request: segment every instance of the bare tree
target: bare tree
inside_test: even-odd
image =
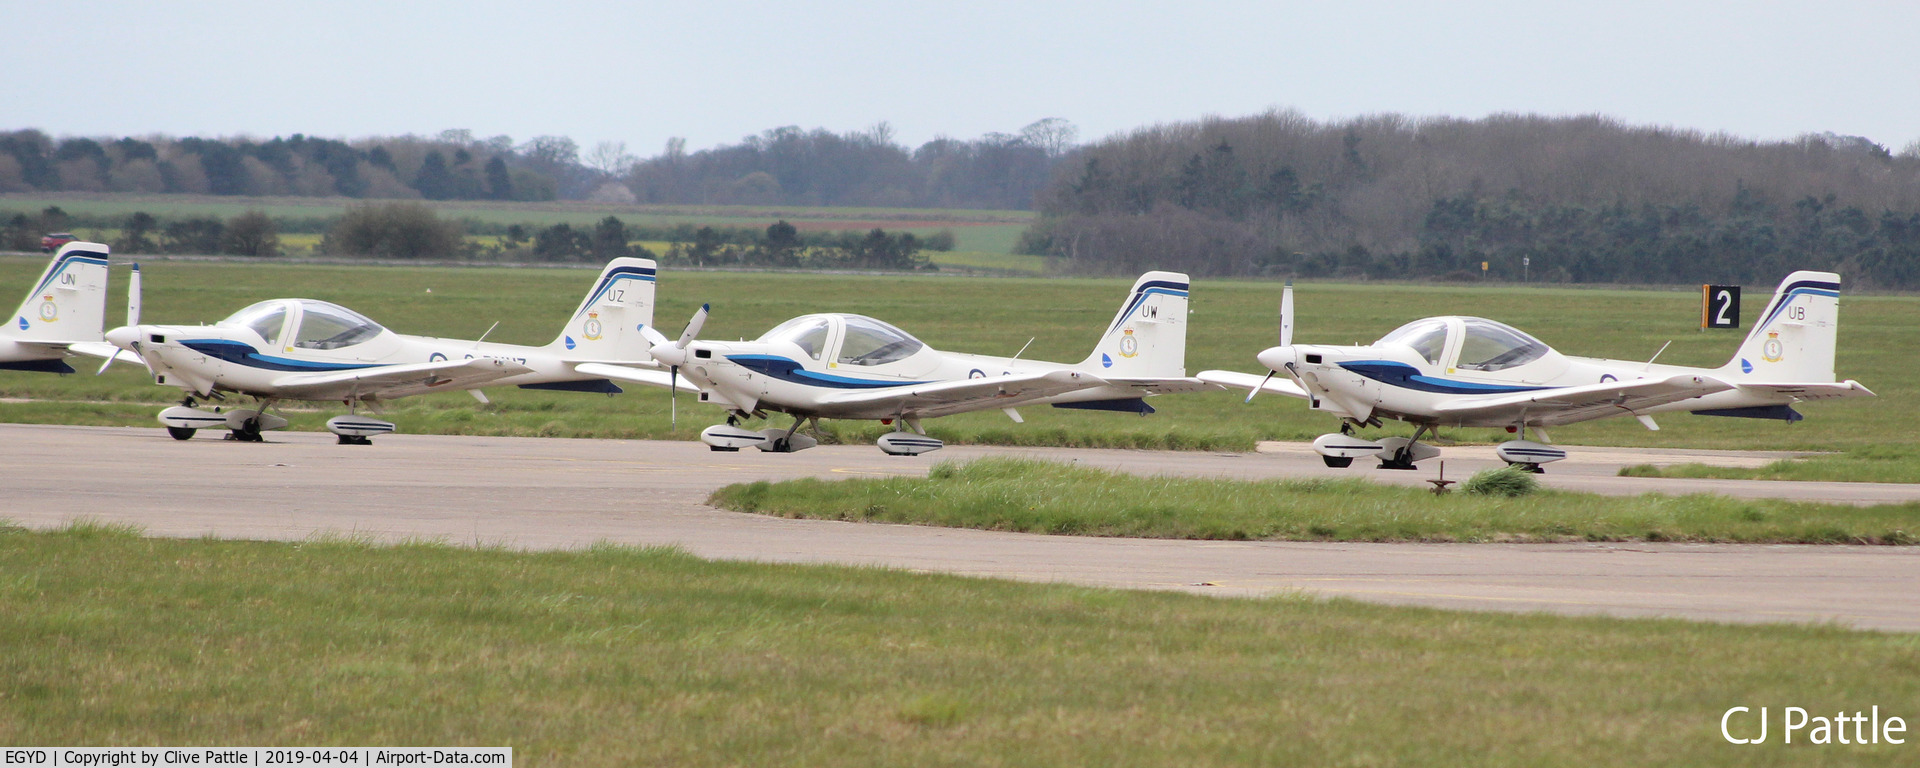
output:
[[[1077,127],[1063,118],[1049,117],[1030,124],[1022,129],[1021,138],[1030,144],[1042,150],[1050,158],[1057,158],[1073,147],[1078,134]]]
[[[592,151],[586,155],[585,164],[609,177],[625,175],[640,159],[628,153],[624,142],[603,141],[598,143]]]

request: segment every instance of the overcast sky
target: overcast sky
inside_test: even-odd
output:
[[[1774,140],[1823,131],[1865,136],[1898,152],[1920,135],[1920,2],[1547,2],[1346,2],[1124,2],[1120,0],[788,3],[681,0],[677,2],[113,2],[0,0],[8,41],[0,84],[0,129],[36,128],[63,135],[312,135],[346,138],[469,129],[479,136],[567,135],[586,149],[601,141],[624,141],[635,155],[656,155],[670,136],[704,149],[784,124],[851,132],[886,120],[910,147],[939,135],[968,139],[1054,116],[1072,121],[1084,142],[1149,124],[1290,108],[1324,120],[1384,112],[1477,118],[1491,113],[1606,114],[1624,120]]]

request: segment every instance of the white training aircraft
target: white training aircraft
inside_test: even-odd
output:
[[[937,351],[890,323],[856,314],[809,314],[784,322],[752,342],[695,341],[709,311],[703,305],[676,343],[657,345],[650,354],[667,372],[609,365],[592,367],[595,374],[698,393],[700,401],[720,405],[729,411],[727,423],[706,428],[700,438],[714,450],[732,452],[749,446],[770,452],[793,452],[817,445],[816,437],[797,433],[803,422],[825,418],[871,420],[908,427],[880,437],[878,447],[892,455],[920,454],[943,447],[942,441],[927,437],[921,419],[999,408],[1016,422],[1022,421],[1017,406],[1051,404],[1057,407],[1151,413],[1144,396],[1217,388],[1185,375],[1184,354],[1189,285],[1187,275],[1152,271],[1140,277],[1088,358],[1074,365]],[[793,425],[755,431],[738,426],[742,419],[765,417],[769,411],[793,415]]]
[[[1440,427],[1503,427],[1520,438],[1497,446],[1498,455],[1512,465],[1538,472],[1541,464],[1566,458],[1564,450],[1526,439],[1529,428],[1547,442],[1545,428],[1612,416],[1634,416],[1649,429],[1659,429],[1650,414],[1677,411],[1706,415],[1797,421],[1803,417],[1789,406],[1802,401],[1874,395],[1857,381],[1836,381],[1834,366],[1838,315],[1839,275],[1801,270],[1786,277],[1740,349],[1725,366],[1709,369],[1568,356],[1508,325],[1476,317],[1434,317],[1407,323],[1368,346],[1293,345],[1292,286],[1283,289],[1280,343],[1256,356],[1270,370],[1266,376],[1220,371],[1201,371],[1200,380],[1250,390],[1248,401],[1261,390],[1297,397],[1341,420],[1341,433],[1321,435],[1313,444],[1329,467],[1345,467],[1358,457],[1379,456],[1382,469],[1413,469],[1415,463],[1438,455],[1437,449],[1417,441]],[[1379,426],[1383,418],[1415,424],[1414,436],[1370,441],[1352,435],[1356,426]]]
[[[65,362],[73,345],[101,341],[107,297],[109,248],[105,245],[74,241],[60,248],[10,321],[0,328],[0,369],[73,374],[74,369]]]
[[[287,420],[265,410],[278,401],[339,401],[355,411],[361,403],[377,409],[382,401],[429,392],[465,390],[484,403],[479,387],[516,385],[526,388],[615,393],[621,391],[604,377],[583,371],[596,363],[643,362],[654,339],[665,340],[651,329],[657,267],[651,259],[621,258],[610,261],[553,343],[536,347],[396,334],[350,309],[313,299],[276,299],[256,303],[211,326],[142,325],[139,321],[138,266],[132,274],[128,325],[105,333],[107,344],[77,345],[75,351],[106,358],[102,371],[116,359],[141,360],[159,384],[180,387],[187,394],[182,404],[162,411],[158,417],[175,439],[186,440],[201,428],[225,427],[233,440],[259,441],[261,431],[284,428]],[[393,423],[350,414],[326,422],[342,444],[367,444],[372,436],[393,432]],[[229,392],[258,398],[254,407],[205,410],[195,400],[223,400]]]

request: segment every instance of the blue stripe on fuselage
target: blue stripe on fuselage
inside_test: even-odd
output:
[[[832,375],[807,370],[802,364],[789,358],[773,355],[742,354],[738,355],[728,355],[727,359],[748,369],[779,380],[806,385],[840,389],[871,389],[929,384],[936,382],[895,380],[875,380]]]
[[[255,368],[280,371],[321,372],[351,370],[382,367],[378,364],[356,364],[313,362],[281,357],[263,355],[252,345],[242,342],[220,339],[199,339],[180,342],[182,346],[224,361]]]
[[[1338,363],[1340,367],[1387,385],[1431,393],[1473,395],[1514,393],[1555,389],[1550,387],[1486,384],[1460,381],[1424,375],[1411,365],[1392,361],[1375,360]]]

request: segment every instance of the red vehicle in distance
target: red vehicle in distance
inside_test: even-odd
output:
[[[41,240],[41,251],[50,253],[71,242],[75,242],[79,239],[71,233],[55,233],[44,235]]]

